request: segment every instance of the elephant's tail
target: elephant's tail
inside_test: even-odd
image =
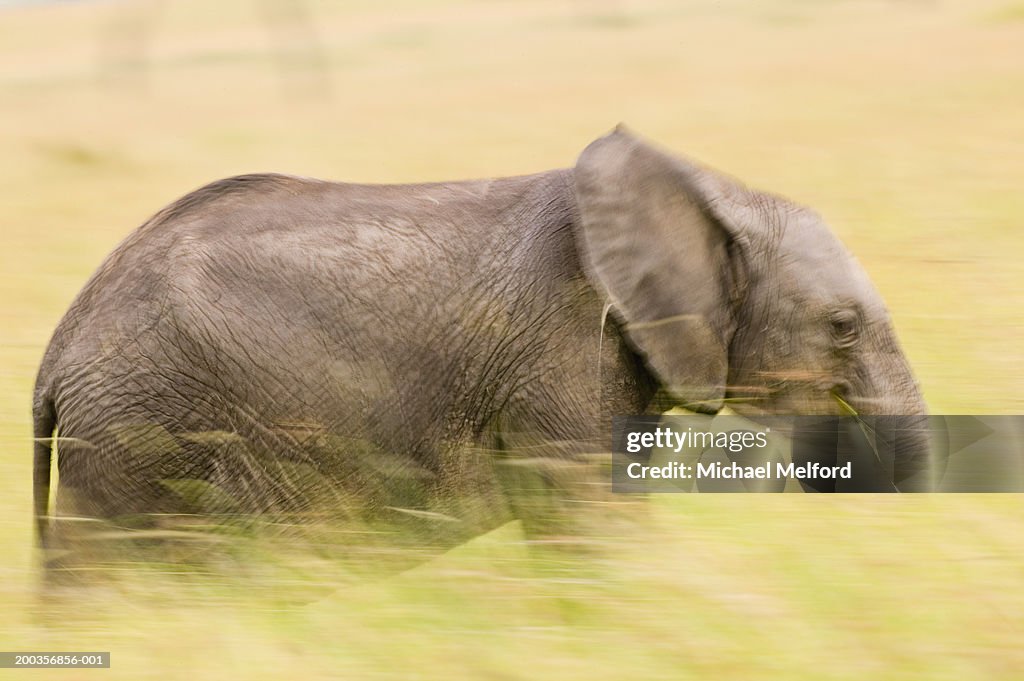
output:
[[[47,532],[49,521],[49,508],[51,460],[57,416],[53,399],[46,391],[37,395],[33,405],[34,443],[33,484],[33,496],[37,541],[41,549],[47,546]]]

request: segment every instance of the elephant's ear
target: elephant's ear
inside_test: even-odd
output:
[[[664,387],[689,408],[717,412],[725,395],[729,344],[736,327],[735,312],[743,277],[736,232],[717,216],[716,202],[730,203],[741,186],[657,150],[620,128],[589,145],[579,158],[575,170],[576,193],[581,215],[577,237],[589,277],[606,295],[624,324],[629,341],[643,356]]]

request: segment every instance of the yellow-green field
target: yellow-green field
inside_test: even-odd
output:
[[[512,525],[402,576],[349,586],[303,607],[281,601],[296,585],[340,582],[332,566],[311,556],[252,556],[257,579],[180,580],[149,565],[125,576],[122,585],[67,594],[59,606],[39,607],[31,527],[30,395],[35,370],[50,333],[84,280],[119,240],[158,208],[203,182],[240,172],[275,171],[354,181],[391,182],[516,174],[571,164],[585,144],[621,121],[662,144],[819,209],[859,257],[887,299],[932,411],[946,413],[1022,413],[1024,397],[1024,3],[979,1],[633,0],[310,0],[306,3],[247,0],[130,0],[0,9],[0,650],[111,650],[111,670],[0,671],[0,678],[215,679],[325,678],[498,679],[1024,679],[1024,503],[1019,496],[658,496],[622,531],[609,531],[593,559],[546,566],[524,547],[518,527]]]

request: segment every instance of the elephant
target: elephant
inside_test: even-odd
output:
[[[310,484],[341,497],[361,490],[363,503],[380,510],[404,505],[411,513],[458,515],[452,499],[471,500],[494,463],[517,457],[564,462],[607,449],[611,417],[679,406],[708,415],[729,407],[752,418],[776,414],[833,415],[843,411],[921,419],[928,412],[882,299],[861,266],[815,212],[783,198],[755,190],[720,172],[662,150],[621,125],[589,145],[570,168],[496,179],[400,185],[349,184],[276,174],[243,175],[210,183],[164,208],[124,240],[92,276],[59,324],[42,360],[34,393],[34,483],[37,530],[44,547],[54,518],[66,515],[103,518],[178,511],[189,494],[177,481],[224,490],[232,509],[255,513],[305,508]],[[895,466],[896,481],[914,472],[928,452],[924,436],[902,437]],[[55,513],[49,507],[52,456],[60,473]],[[387,496],[397,487],[413,491],[400,503]],[[354,463],[373,465],[376,479]],[[516,516],[514,502],[498,515]]]

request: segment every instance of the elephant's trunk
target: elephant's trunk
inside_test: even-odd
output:
[[[928,470],[931,462],[929,424],[927,408],[918,385],[913,376],[907,361],[901,352],[895,351],[876,357],[877,372],[870,382],[872,399],[851,399],[851,405],[856,412],[860,430],[866,430],[871,436],[872,454],[890,473],[892,481],[900,491],[920,490],[928,478]]]

